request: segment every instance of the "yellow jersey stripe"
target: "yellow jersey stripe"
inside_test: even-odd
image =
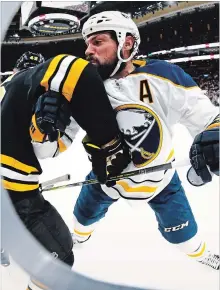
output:
[[[47,287],[43,284],[38,281],[37,281],[33,279],[31,279],[31,283],[29,284],[32,284],[28,286],[30,286],[30,289],[35,290],[32,288],[40,289],[38,288],[45,290],[49,288]]]
[[[78,58],[73,64],[70,70],[62,88],[62,93],[68,101],[71,101],[73,93],[80,77],[84,69],[88,64],[88,61]]]
[[[67,151],[67,147],[66,146],[61,139],[58,140],[59,150],[61,153],[65,151],[66,149]]]
[[[91,235],[94,230],[89,232],[81,232],[75,229],[74,228],[74,232],[79,235],[83,236],[87,236]]]
[[[147,75],[152,76],[159,79],[167,81],[176,87],[182,88],[186,90],[190,90],[193,89],[198,88],[198,86],[186,87],[182,85],[177,84],[172,81],[171,80],[164,77],[163,77],[156,75],[148,73],[146,73]]]
[[[168,161],[173,157],[174,153],[174,149],[172,149],[166,160],[166,163]]]
[[[205,129],[207,130],[218,127],[220,126],[220,123],[214,123],[210,125]]]
[[[6,83],[10,81],[14,76],[16,73],[11,73],[13,74],[9,76],[1,85],[2,86]]]
[[[117,185],[123,186],[121,187],[125,190],[123,191],[130,192],[136,192],[151,193],[155,192],[158,187],[143,186],[135,187],[130,187],[127,182],[123,181],[116,181]]]
[[[136,72],[138,73],[133,73],[127,76],[128,77],[136,75],[138,75],[142,74],[151,76],[162,80],[166,81],[170,83],[176,87],[183,88],[181,89],[189,90],[197,88],[199,88],[198,86],[186,87],[182,85],[177,84],[170,80],[170,79],[163,77],[153,74],[144,72]]]
[[[206,248],[206,243],[204,243],[202,248],[201,251],[197,252],[199,253],[192,254],[188,254],[189,257],[193,257],[194,258],[202,256]]]
[[[39,184],[26,184],[11,182],[4,180],[2,180],[3,187],[6,189],[16,191],[21,191],[19,192],[25,191],[29,191],[34,190],[39,188]]]
[[[147,61],[145,60],[138,60],[136,59],[132,61],[132,63],[137,65],[141,67],[146,65],[147,63]]]
[[[27,173],[29,174],[34,172],[38,172],[38,169],[34,167],[27,165],[19,161],[12,157],[10,157],[6,155],[1,154],[0,156],[1,158],[1,163],[17,169]]]
[[[53,59],[50,63],[50,64],[45,73],[43,78],[40,83],[41,86],[45,87],[46,91],[48,90],[49,85],[48,83],[51,77],[54,73],[60,62],[66,55],[67,57],[67,54],[61,54],[63,55],[59,55],[53,58]]]
[[[41,133],[36,123],[36,116],[35,113],[32,117],[32,123],[29,130],[30,136],[33,141],[38,142],[43,142],[45,135],[46,134]]]
[[[0,100],[1,102],[6,92],[5,88],[6,87],[2,86],[0,88]]]
[[[86,145],[93,148],[98,149],[99,149],[101,148],[93,144],[89,143],[86,144]]]

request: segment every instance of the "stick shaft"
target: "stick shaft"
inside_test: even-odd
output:
[[[134,176],[138,175],[151,173],[154,172],[166,170],[179,167],[186,166],[190,165],[190,164],[189,160],[182,160],[184,161],[167,163],[146,168],[136,170],[123,173],[117,176],[109,178],[108,181],[115,181]],[[95,179],[89,179],[91,180],[87,180],[80,182],[72,183],[64,185],[48,188],[43,189],[43,191],[48,191],[67,188],[72,187],[87,185],[95,184],[99,183],[99,181]]]
[[[41,190],[45,190],[48,186],[49,189],[52,185],[52,187],[57,183],[70,180],[70,176],[69,174],[65,174],[65,175],[59,177],[43,182],[40,184],[40,188]]]

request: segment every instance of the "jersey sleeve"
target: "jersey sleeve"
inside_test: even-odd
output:
[[[96,68],[87,61],[70,55],[60,55],[52,59],[40,83],[46,90],[52,90],[61,93],[71,104],[72,115],[81,128],[85,130],[96,145],[104,145],[113,139],[119,132],[117,123],[115,113],[111,105],[104,87],[103,81],[97,72]]]
[[[37,158],[40,159],[53,158],[57,156],[61,153],[67,150],[71,145],[75,137],[79,130],[79,126],[73,118],[71,116],[71,122],[69,126],[68,125],[65,131],[60,137],[57,141],[51,142],[48,140],[43,141],[45,142],[36,142],[32,141],[33,149]]]
[[[1,104],[1,117],[2,121],[1,132],[1,172],[2,186],[10,192],[17,192],[18,199],[22,191],[22,197],[24,194],[37,193],[39,188],[39,177],[42,172],[41,167],[33,151],[28,132],[29,118],[26,97],[25,99],[26,91],[20,77],[15,76],[5,87],[5,94]]]
[[[193,138],[197,134],[204,130],[209,123],[217,116],[219,109],[213,105],[210,100],[202,91],[197,85],[194,81],[191,76],[184,72],[180,67],[172,65],[171,68],[173,71],[173,78],[169,84],[171,95],[169,102],[169,118],[176,117],[179,122],[185,126],[186,126]]]
[[[115,113],[111,105],[102,80],[98,73],[96,69],[92,64],[88,64],[85,69],[77,85],[72,101],[72,106],[74,114],[74,117],[80,126],[87,132],[88,136],[92,139],[95,144],[101,145],[105,144],[112,140],[119,132],[118,126]]]

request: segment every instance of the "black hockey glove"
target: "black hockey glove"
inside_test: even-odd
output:
[[[128,147],[124,144],[123,140],[119,136],[107,144],[100,147],[93,144],[86,134],[82,142],[85,149],[89,156],[92,163],[92,168],[94,173],[97,177],[98,181],[102,184],[106,184],[108,186],[112,186],[116,184],[116,182],[107,182],[107,177],[119,175],[128,165],[130,163],[131,159]]]
[[[39,97],[35,107],[30,130],[31,137],[33,141],[39,142],[43,142],[48,137],[49,141],[52,142],[58,140],[60,133],[65,131],[66,127],[70,124],[71,120],[70,121],[71,114],[70,103],[66,100],[64,96],[56,92],[48,91]]]
[[[210,171],[219,176],[219,114],[211,124],[207,127],[205,131],[202,132],[196,136],[190,150],[190,160],[193,168],[198,176],[200,176],[204,183],[211,182],[212,178]]]

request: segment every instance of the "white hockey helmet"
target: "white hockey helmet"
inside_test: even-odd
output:
[[[115,31],[119,45],[118,44],[117,56],[119,60],[114,70],[111,75],[112,77],[118,70],[122,62],[127,62],[132,59],[137,52],[140,44],[140,35],[138,29],[136,25],[128,14],[122,12],[116,11],[106,11],[94,15],[89,18],[84,24],[82,30],[82,34],[85,41],[89,35],[97,32],[104,31]],[[134,37],[135,41],[134,45],[133,50],[129,58],[125,59],[121,58],[121,51],[123,47],[127,33],[131,34]]]

